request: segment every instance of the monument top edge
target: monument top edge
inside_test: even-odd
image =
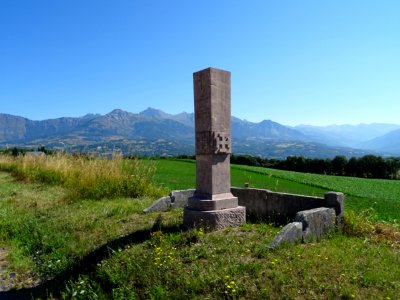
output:
[[[197,71],[192,74],[195,74],[200,73],[208,71],[210,72],[215,71],[221,71],[229,73],[231,72],[229,71],[217,68],[211,67],[207,67],[209,68],[206,68],[202,70]]]

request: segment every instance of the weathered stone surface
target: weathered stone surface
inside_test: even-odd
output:
[[[294,219],[298,211],[322,207],[334,208],[336,213],[336,223],[340,229],[343,224],[344,197],[343,193],[330,192],[326,193],[324,198],[273,192],[263,189],[241,188],[231,187],[232,196],[238,197],[238,205],[246,207],[247,216],[254,219],[268,219],[270,218],[283,223]],[[154,204],[145,210],[148,211],[152,207],[152,211],[166,211],[170,208],[184,208],[188,203],[188,199],[194,196],[195,189],[183,190],[172,191],[170,195],[170,201],[164,197],[156,201],[164,201],[165,204],[155,206]],[[212,200],[216,200],[219,195],[212,195]],[[214,210],[212,209],[203,209],[206,210]]]
[[[281,224],[286,224],[294,219],[298,211],[306,210],[324,206],[323,198],[292,194],[272,192],[272,191],[262,189],[244,188],[232,188],[233,195],[239,197],[239,205],[246,206],[247,212],[253,219],[266,218]]]
[[[212,199],[203,199],[198,197],[198,195],[195,195],[188,200],[188,207],[189,207],[193,210],[201,210],[205,211],[218,210],[223,209],[234,208],[238,206],[238,197],[233,197],[230,193],[228,194],[220,194],[214,195],[210,197]]]
[[[231,144],[229,135],[225,132],[209,131],[200,132],[196,133],[195,139],[197,148],[196,153],[200,155],[203,154],[226,154],[231,153]]]
[[[196,155],[196,194],[199,194],[209,198],[213,195],[217,194],[226,193],[230,193],[230,155],[219,155]]]
[[[187,207],[184,212],[184,225],[188,228],[195,228],[214,229],[218,230],[223,229],[227,227],[234,226],[238,226],[246,222],[245,207],[239,206],[235,208],[211,211],[202,211],[192,210]]]
[[[242,188],[232,187],[231,191],[234,196],[238,197],[238,204],[246,207],[246,211],[248,216],[253,219],[271,219],[278,223],[285,224],[293,220],[299,211],[307,210],[320,207],[324,207],[335,208],[337,216],[337,224],[343,224],[344,195],[342,193],[328,192],[324,198],[292,194],[274,192],[264,189]]]
[[[336,225],[339,230],[343,230],[344,224],[344,195],[343,193],[333,192],[328,192],[324,194],[325,205],[323,206],[328,207],[332,207],[335,209],[336,215]]]
[[[206,132],[226,133],[230,138],[231,99],[231,76],[230,72],[213,68],[207,68],[193,74],[194,94],[195,122],[196,135]],[[212,143],[207,142],[204,146],[208,149],[207,153],[211,155],[215,153]],[[196,155],[201,147],[198,150],[196,144]]]
[[[230,193],[230,155],[231,151],[230,130],[231,106],[231,91],[230,87],[231,77],[230,72],[225,71],[212,68],[208,68],[193,74],[194,92],[195,121],[196,141],[196,193],[209,196],[221,193]]]
[[[188,206],[184,212],[184,225],[192,227],[205,222],[207,226],[216,229],[232,226],[239,225],[245,221],[245,207],[238,207],[238,199],[232,195],[230,188],[230,161],[231,145],[230,130],[231,108],[231,92],[230,88],[231,76],[229,72],[212,68],[208,68],[193,74],[194,93],[196,152],[196,190],[193,196],[188,198]]]
[[[159,199],[152,203],[152,205],[151,205],[145,209],[144,208],[144,212],[148,213],[153,212],[161,212],[168,211],[171,207],[171,200],[170,196],[166,196]]]
[[[215,226],[215,229],[221,229],[226,227],[239,225],[246,221],[245,212],[249,212],[251,217],[264,218],[268,218],[271,212],[280,213],[282,218],[288,219],[293,212],[293,208],[289,205],[298,200],[296,208],[313,206],[319,204],[329,205],[329,207],[319,207],[307,210],[303,210],[296,212],[295,221],[286,225],[278,234],[270,244],[269,248],[275,248],[284,243],[294,243],[301,240],[305,241],[321,239],[335,229],[335,221],[338,225],[338,218],[343,221],[344,195],[341,193],[330,192],[326,193],[324,198],[320,198],[289,194],[272,192],[268,190],[232,188],[232,195],[239,196],[238,203],[247,206],[246,210],[224,209],[211,210],[214,204],[210,206],[204,205],[197,210],[189,207],[185,209],[184,220],[184,224],[188,227],[198,226],[203,228]],[[174,208],[186,206],[190,197],[194,197],[195,189],[170,192],[170,197],[163,197],[145,211],[166,211],[174,204]],[[225,195],[214,195],[215,199],[225,199]],[[232,205],[237,205],[234,201]],[[234,218],[229,221],[230,217]],[[216,203],[212,201],[209,203]]]
[[[174,208],[184,207],[187,205],[188,201],[189,198],[193,197],[195,190],[196,189],[190,189],[186,190],[175,190],[170,193],[171,203],[171,208],[176,209]]]
[[[293,244],[302,240],[303,234],[303,226],[301,222],[292,222],[283,227],[282,229],[268,246],[268,247],[273,249],[276,248],[281,245],[287,243]]]
[[[303,240],[306,242],[312,240],[319,240],[328,234],[335,230],[335,222],[336,216],[334,208],[326,208],[322,207],[304,211],[297,212],[295,219],[295,222],[301,222],[303,226]]]

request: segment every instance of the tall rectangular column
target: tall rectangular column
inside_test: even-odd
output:
[[[242,224],[245,220],[245,207],[238,207],[238,199],[230,193],[230,164],[231,142],[230,122],[231,116],[231,76],[230,72],[209,68],[193,74],[194,90],[195,124],[196,154],[196,191],[193,197],[189,199],[184,215],[184,222],[188,227],[199,226],[206,226],[215,229]]]

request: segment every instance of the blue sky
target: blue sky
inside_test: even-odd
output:
[[[203,1],[185,0],[178,1],[122,0],[2,0],[0,6],[0,112],[22,116],[35,120],[68,116],[74,117],[92,113],[105,114],[117,108],[136,113],[152,106],[170,113],[193,112],[193,96],[192,73],[210,66],[232,71],[232,114],[240,118],[258,122],[266,118],[287,125],[307,124],[316,125],[369,123],[380,122],[400,124],[400,1],[342,0],[329,1],[293,0],[228,1],[224,0]]]

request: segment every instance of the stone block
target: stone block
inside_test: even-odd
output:
[[[230,136],[231,101],[231,74],[230,72],[213,68],[208,68],[193,74],[194,95],[195,119],[196,136],[202,132],[221,132]],[[208,148],[210,154],[215,153],[211,143],[208,143],[204,146]],[[198,149],[196,145],[196,152]]]
[[[344,224],[344,195],[343,193],[335,192],[328,192],[324,194],[325,205],[328,207],[332,207],[335,209],[336,215],[336,224],[339,230],[343,230]]]
[[[281,245],[287,243],[293,244],[302,240],[303,234],[303,226],[301,222],[292,222],[283,227],[282,229],[268,246],[268,247],[272,249],[276,248]]]
[[[170,209],[171,205],[171,200],[170,196],[166,196],[159,199],[154,202],[148,207],[145,210],[144,208],[144,212],[148,213],[151,212],[162,212],[167,211]]]
[[[203,197],[202,195],[198,195],[194,194],[194,196],[188,199],[188,207],[193,210],[200,210],[207,211],[218,210],[223,209],[234,208],[238,206],[238,198],[233,196],[231,193],[225,193],[223,194],[212,195],[208,198],[207,196]]]
[[[218,230],[223,229],[227,227],[234,226],[238,226],[246,222],[246,211],[245,207],[237,206],[239,207],[233,208],[220,210],[208,211],[203,211],[193,210],[187,207],[185,208],[184,215],[184,225],[188,228],[203,228],[207,230]]]
[[[230,155],[219,155],[196,155],[196,189],[198,193],[210,195],[230,192]]]
[[[175,190],[170,193],[171,203],[171,208],[176,209],[174,208],[179,208],[184,207],[187,205],[188,201],[189,198],[193,197],[195,190],[196,189],[189,189],[187,190]]]
[[[335,209],[322,207],[309,210],[301,211],[297,213],[295,218],[295,222],[301,222],[303,227],[303,240],[306,242],[312,240],[319,240],[328,234],[334,231],[336,218]]]

